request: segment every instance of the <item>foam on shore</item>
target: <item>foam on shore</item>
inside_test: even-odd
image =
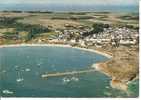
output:
[[[100,71],[99,64],[95,63],[97,64],[93,64],[92,67],[93,68],[94,68],[98,71]]]

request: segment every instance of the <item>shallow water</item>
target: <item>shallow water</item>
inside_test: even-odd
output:
[[[125,93],[125,92],[114,89],[111,88],[109,82],[110,82],[110,78],[99,72],[91,72],[77,75],[73,75],[57,77],[48,78],[47,80],[41,78],[41,75],[45,73],[54,72],[75,71],[89,69],[93,63],[95,63],[103,61],[108,60],[108,58],[98,54],[71,48],[57,47],[16,47],[14,48],[0,48],[0,73],[1,79],[0,83],[1,89],[0,88],[1,94],[1,96],[6,97],[134,97],[138,96],[138,81],[137,81],[130,85],[129,92],[130,93]]]

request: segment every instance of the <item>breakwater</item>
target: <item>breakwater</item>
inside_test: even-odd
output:
[[[81,74],[91,72],[97,71],[94,69],[89,69],[87,70],[83,70],[75,71],[61,72],[50,73],[44,74],[41,75],[42,78],[47,78],[45,79],[52,77],[66,76],[69,75]]]

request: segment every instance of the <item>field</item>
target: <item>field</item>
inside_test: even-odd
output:
[[[0,17],[20,17],[24,19],[18,20],[18,22],[34,24],[40,24],[44,26],[50,26],[54,28],[60,28],[58,29],[64,28],[65,23],[66,24],[70,24],[75,26],[80,25],[86,25],[90,26],[95,22],[100,22],[110,24],[122,24],[138,26],[139,15],[136,13],[117,13],[99,12],[92,12],[74,13],[54,13],[56,12],[50,13],[33,13],[25,12],[21,13],[5,12],[0,12]]]
[[[118,13],[119,14],[113,13],[86,13],[88,12],[80,14],[75,13],[71,14],[72,13],[57,13],[41,14],[32,14],[32,16],[29,16],[21,20],[18,21],[24,23],[36,24],[40,24],[44,26],[49,26],[56,29],[57,27],[57,29],[61,29],[63,28],[64,30],[64,25],[66,24],[70,24],[75,26],[82,25],[86,25],[90,26],[94,23],[96,22],[100,22],[108,24],[115,24],[113,25],[121,24],[132,25],[137,27],[138,25],[138,14]],[[126,16],[129,16],[129,17],[127,18],[122,18]],[[130,15],[131,17],[135,17],[136,18],[131,18],[130,19]]]

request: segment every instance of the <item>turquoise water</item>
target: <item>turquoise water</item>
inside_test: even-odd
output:
[[[0,73],[1,79],[0,83],[1,89],[0,87],[1,96],[4,97],[137,97],[138,95],[138,81],[132,82],[132,83],[129,88],[129,92],[127,93],[114,89],[111,88],[109,83],[110,79],[110,78],[99,72],[92,72],[76,75],[65,76],[48,78],[47,80],[41,78],[41,75],[45,73],[52,72],[53,72],[75,71],[89,69],[93,63],[95,63],[103,61],[108,60],[107,58],[101,55],[94,53],[80,50],[71,48],[57,47],[16,47],[12,48],[8,47],[10,48],[0,48]]]

